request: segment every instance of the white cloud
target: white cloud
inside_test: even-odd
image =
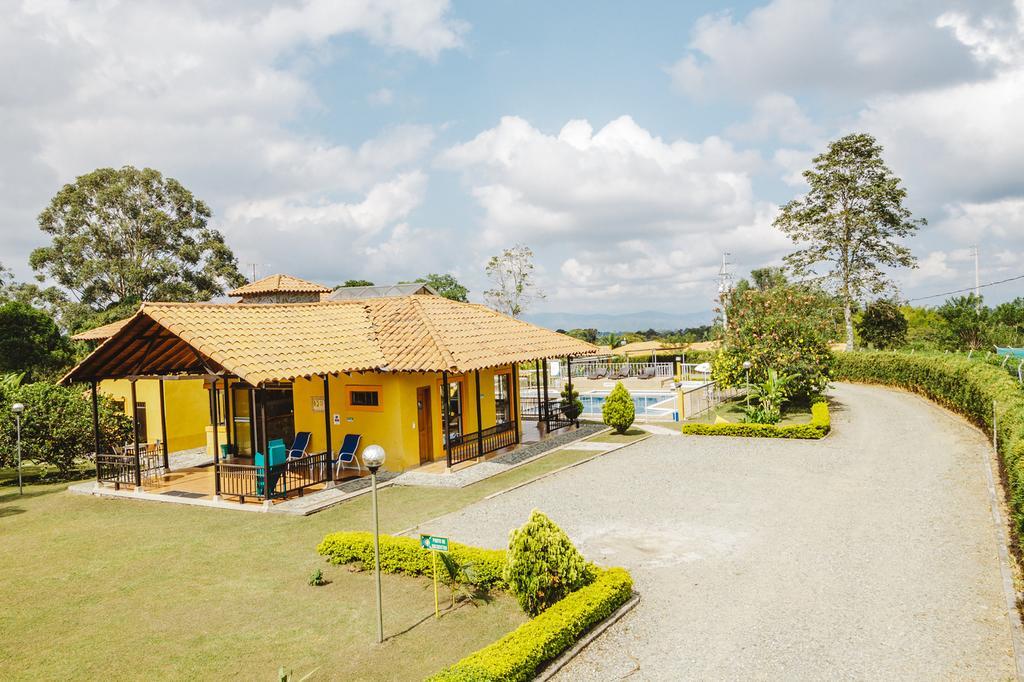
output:
[[[770,93],[758,98],[754,104],[752,115],[747,121],[726,128],[726,136],[743,140],[777,140],[784,143],[799,143],[806,144],[820,137],[822,133],[821,127],[810,120],[793,97],[779,93]]]
[[[371,105],[378,106],[387,106],[393,103],[394,99],[394,92],[388,88],[380,88],[367,95],[367,100]]]

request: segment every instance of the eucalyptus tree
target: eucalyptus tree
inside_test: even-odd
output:
[[[877,294],[884,290],[888,281],[884,268],[916,267],[916,259],[902,242],[927,223],[925,219],[914,219],[904,204],[907,194],[900,181],[882,160],[882,146],[869,134],[851,134],[830,143],[825,153],[813,158],[813,168],[802,173],[809,186],[808,193],[784,205],[773,223],[802,248],[786,257],[786,262],[795,275],[804,277],[822,275],[825,283],[833,288],[843,304],[847,350],[852,350],[854,342],[852,311],[855,303],[868,294]],[[816,268],[822,264],[828,271],[822,274]]]
[[[484,292],[487,302],[494,308],[513,317],[518,318],[532,302],[546,297],[536,284],[533,274],[534,267],[532,250],[524,245],[517,245],[503,250],[502,254],[491,257],[486,266],[485,270],[492,283],[492,288]]]

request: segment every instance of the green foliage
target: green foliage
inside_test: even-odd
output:
[[[954,349],[971,349],[976,350],[989,344],[989,340],[991,331],[990,310],[982,304],[982,299],[972,294],[949,299],[936,309],[936,313],[945,321],[949,345]]]
[[[316,568],[311,574],[308,580],[308,584],[311,586],[322,586],[326,584],[326,580],[324,578],[322,569]]]
[[[797,377],[796,375],[786,375],[780,376],[774,368],[770,368],[765,381],[759,384],[752,384],[747,387],[749,398],[754,400],[756,404],[747,408],[747,421],[755,423],[762,423],[775,424],[781,419],[782,407],[789,395],[789,387]]]
[[[52,237],[52,244],[34,250],[29,261],[35,271],[50,278],[84,304],[98,310],[126,300],[205,301],[225,293],[225,285],[236,286],[245,282],[238,270],[236,259],[218,231],[209,228],[210,208],[176,180],[163,177],[158,171],[127,166],[119,169],[102,168],[78,177],[61,189],[39,216],[39,228]]]
[[[374,282],[368,280],[360,279],[348,279],[335,289],[341,288],[354,287],[363,287],[374,286]]]
[[[593,580],[595,570],[584,559],[564,532],[544,514],[534,509],[525,525],[511,531],[507,556],[508,561],[505,573],[505,580],[512,594],[516,596],[522,608],[531,616],[535,616],[563,598]]]
[[[598,339],[598,330],[595,328],[575,328],[567,331],[566,334],[571,337],[591,343],[596,343]]]
[[[635,406],[630,394],[621,382],[617,382],[615,386],[605,400],[602,406],[602,419],[605,424],[615,429],[617,433],[624,434],[634,422],[635,416]]]
[[[685,434],[696,435],[799,439],[820,439],[830,432],[830,415],[826,402],[817,402],[812,405],[811,410],[812,417],[810,423],[785,425],[754,423],[716,423],[712,424],[696,423],[683,424],[681,431]]]
[[[444,571],[442,581],[450,587],[451,593],[451,605],[453,609],[456,605],[457,594],[461,593],[468,598],[471,603],[476,604],[476,596],[472,590],[467,589],[465,585],[475,585],[477,580],[475,570],[472,563],[462,564],[447,552],[437,552],[441,567]]]
[[[420,576],[433,576],[433,565],[431,551],[423,549],[417,539],[411,538],[380,535],[381,572]],[[449,555],[461,565],[472,564],[472,583],[485,589],[506,587],[504,572],[506,564],[506,551],[483,549],[450,542]],[[316,550],[334,564],[360,563],[365,568],[372,569],[374,561],[373,536],[370,532],[344,531],[327,535]],[[464,575],[460,581],[470,579],[469,575]]]
[[[852,308],[866,293],[881,293],[887,282],[883,267],[916,267],[916,259],[902,242],[927,222],[923,219],[912,219],[910,211],[905,208],[906,190],[882,159],[882,146],[869,134],[850,134],[830,143],[825,153],[813,158],[814,168],[802,173],[809,186],[808,193],[784,205],[773,224],[803,248],[785,258],[786,262],[797,276],[815,276],[818,265],[824,263],[829,268],[826,279],[843,300],[848,350],[853,348]]]
[[[993,406],[998,417],[998,450],[1007,485],[1012,526],[1018,538],[1024,529],[1024,393],[1016,379],[997,366],[955,355],[864,352],[837,354],[835,378],[840,380],[890,385],[919,393],[959,413],[991,435],[993,424]]]
[[[470,655],[428,679],[433,682],[504,681],[520,681],[532,679],[543,664],[555,658],[570,647],[593,626],[610,616],[632,597],[633,582],[628,572],[619,567],[599,571],[593,582],[566,597],[539,615],[490,645]]]
[[[750,290],[733,300],[729,312],[729,325],[722,348],[712,362],[714,379],[723,387],[742,386],[746,381],[747,373],[742,366],[745,361],[752,363],[749,373],[751,383],[761,383],[767,380],[770,367],[795,375],[789,385],[789,398],[807,404],[820,394],[828,384],[832,359],[828,344],[835,329],[830,313],[831,305],[827,297],[815,290],[791,286],[776,286],[764,291]]]
[[[575,421],[583,411],[583,404],[579,397],[579,392],[573,387],[566,383],[563,388],[560,394],[561,398],[560,406],[562,411],[569,420]]]
[[[599,338],[600,344],[607,345],[614,349],[624,343],[624,339],[622,335],[614,332],[610,332]]]
[[[908,321],[895,301],[884,299],[879,299],[868,304],[856,324],[856,330],[861,340],[876,349],[889,349],[901,347],[907,342]]]
[[[66,387],[45,383],[30,383],[13,389],[5,388],[0,391],[0,466],[10,466],[14,458],[16,434],[16,425],[9,406],[16,402],[24,403],[25,409],[22,418],[22,431],[23,457],[34,462],[55,466],[62,477],[71,473],[77,460],[94,450],[91,398],[80,387]],[[131,419],[113,405],[109,399],[100,397],[100,424],[101,436],[103,444],[124,443],[129,439],[131,431]]]
[[[45,313],[20,302],[13,301],[0,305],[0,372],[24,373],[30,380],[51,376],[69,364],[72,358],[70,344],[67,338],[63,336],[52,318]]]
[[[739,295],[751,288],[761,291],[765,291],[778,286],[784,286],[788,284],[788,280],[785,274],[785,269],[778,267],[765,267],[751,270],[751,282],[746,279],[741,279],[734,288],[733,295]]]
[[[468,302],[468,288],[461,284],[455,277],[450,274],[444,274],[430,273],[425,277],[417,278],[414,283],[425,283],[433,289],[441,296],[453,300],[461,302]]]

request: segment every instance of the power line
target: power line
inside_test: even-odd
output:
[[[962,289],[908,299],[908,302],[912,302],[967,292],[975,292],[979,289],[1006,283],[1009,282],[1024,279],[1024,274],[1001,280],[978,285]]]

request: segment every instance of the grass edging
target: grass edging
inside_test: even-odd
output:
[[[593,582],[572,593],[503,637],[428,678],[434,682],[464,680],[531,680],[541,668],[553,661],[560,667],[566,663],[558,658],[569,651],[574,656],[586,644],[573,649],[586,635],[613,617],[621,617],[623,607],[636,599],[630,574],[624,568],[600,568]],[[433,566],[431,552],[421,548],[417,539],[382,535],[380,539],[381,572],[421,576],[429,575]],[[316,550],[334,564],[359,563],[366,567],[373,564],[373,535],[368,532],[345,531],[327,534]],[[507,586],[503,576],[506,559],[506,550],[493,550],[451,543],[449,553],[460,563],[473,563],[474,585],[499,589]]]
[[[826,402],[820,400],[811,406],[812,420],[806,424],[789,424],[785,425],[746,423],[717,423],[711,424],[695,423],[683,424],[681,428],[683,434],[703,436],[720,436],[797,439],[821,439],[830,432],[831,426],[829,409]]]

